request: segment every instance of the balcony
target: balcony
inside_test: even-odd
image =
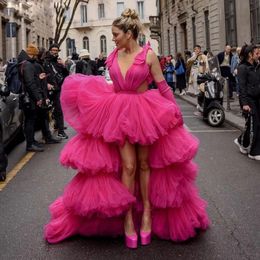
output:
[[[156,39],[161,35],[160,20],[159,16],[151,16],[149,17],[150,23],[150,28],[151,34],[151,38]]]

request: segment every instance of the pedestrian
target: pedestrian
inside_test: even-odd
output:
[[[174,93],[175,91],[175,89],[176,85],[175,87],[176,81],[175,70],[174,66],[171,61],[173,59],[169,56],[167,57],[166,58],[166,62],[164,70],[164,73],[165,79],[167,83],[171,88]]]
[[[186,66],[183,58],[181,53],[177,53],[176,56],[176,64],[175,68],[176,74],[176,87],[179,89],[180,95],[186,95],[186,90],[185,92],[186,86]]]
[[[235,83],[235,79],[231,72],[231,63],[233,55],[231,51],[231,46],[227,44],[224,51],[217,54],[218,61],[220,66],[221,76],[227,79],[228,80],[229,100],[232,101],[234,100],[233,95],[233,91]]]
[[[78,135],[71,140],[62,152],[61,163],[78,169],[79,172],[68,185],[63,195],[56,200],[50,207],[52,217],[50,222],[45,228],[45,238],[51,243],[56,243],[76,234],[88,236],[103,235],[108,236],[125,235],[125,243],[128,248],[137,248],[139,231],[142,246],[150,243],[152,233],[163,239],[170,239],[176,241],[182,241],[194,236],[199,228],[206,229],[208,225],[208,218],[205,210],[206,204],[199,196],[195,186],[196,166],[191,160],[195,156],[198,146],[198,141],[184,128],[181,113],[176,103],[172,92],[165,80],[161,71],[159,62],[149,43],[142,47],[138,45],[137,39],[141,28],[141,23],[135,10],[127,9],[112,23],[112,36],[117,48],[108,56],[106,64],[109,69],[113,85],[107,83],[103,77],[95,77],[76,74],[67,78],[64,82],[62,96],[62,105],[67,121],[78,131]],[[148,85],[154,79],[159,90],[148,90]]]
[[[241,62],[238,68],[239,92],[240,104],[244,115],[246,119],[246,129],[238,138],[234,140],[235,144],[239,147],[241,153],[247,154],[250,159],[260,160],[260,65],[258,62],[258,50],[256,46],[250,45],[244,45],[241,51]]]
[[[105,54],[101,53],[100,52],[99,57],[96,62],[97,70],[97,74],[100,75],[104,75],[106,65],[105,67],[105,60],[104,55]]]
[[[235,79],[236,83],[236,93],[238,97],[239,95],[239,83],[237,75],[237,69],[240,62],[240,57],[241,47],[237,47],[236,49],[236,53],[234,54],[233,55],[231,61],[231,72]]]
[[[19,72],[19,77],[22,83],[23,93],[20,97],[20,107],[23,111],[24,115],[24,130],[26,141],[26,151],[40,152],[44,151],[42,144],[35,140],[35,125],[37,117],[37,109],[41,107],[43,103],[44,98],[40,87],[38,83],[38,79],[39,75],[37,73],[35,64],[37,56],[39,52],[38,48],[33,44],[29,44],[26,50],[26,53],[23,49],[18,56]]]
[[[48,95],[49,89],[48,91],[47,75],[44,69],[44,62],[46,54],[46,52],[45,48],[40,48],[37,57],[35,64],[36,75],[37,74],[38,75],[37,84],[40,88],[40,91],[43,98],[43,101],[42,106],[37,108],[37,117],[39,124],[40,128],[42,132],[43,139],[46,144],[52,144],[59,143],[60,139],[55,138],[52,134],[49,127],[49,113],[52,108],[52,105]]]
[[[97,67],[96,62],[90,59],[90,54],[88,50],[87,49],[84,49],[80,50],[79,54],[80,62],[79,60],[76,64],[76,73],[80,73],[86,75],[97,75]]]
[[[199,73],[206,73],[204,72],[208,71],[208,63],[207,56],[204,55],[201,50],[201,46],[199,45],[195,45],[194,50],[194,52],[191,58],[188,59],[187,64],[188,69],[190,72],[188,84],[188,88],[187,93],[193,95],[197,96],[199,94],[199,90],[197,82],[197,77]]]
[[[54,43],[49,48],[49,52],[46,53],[44,64],[44,69],[47,75],[48,75],[47,79],[47,83],[53,87],[52,89],[50,98],[53,103],[53,118],[55,122],[54,128],[57,130],[57,137],[63,139],[67,139],[68,137],[64,130],[64,122],[63,113],[61,108],[60,99],[61,88],[65,77],[69,75],[69,71],[66,69],[65,64],[62,59],[59,58],[58,54],[60,50],[58,44]]]

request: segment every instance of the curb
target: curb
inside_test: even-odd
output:
[[[229,123],[232,126],[239,129],[240,130],[244,130],[245,124],[245,122],[243,118],[235,115],[231,112],[225,110],[225,121]],[[180,96],[179,94],[175,93],[174,95],[185,101],[190,104],[196,107],[197,103],[194,97],[193,97],[186,95]]]

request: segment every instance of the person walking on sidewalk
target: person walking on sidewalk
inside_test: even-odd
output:
[[[171,88],[174,93],[175,91],[175,87],[176,89],[175,83],[176,85],[175,69],[174,66],[171,61],[173,59],[169,56],[167,57],[166,58],[166,62],[164,72],[165,79],[167,83]]]
[[[184,60],[181,53],[177,53],[176,56],[176,63],[175,67],[176,75],[176,88],[178,88],[180,93],[180,95],[186,95],[186,90],[185,92],[186,86],[186,68]]]
[[[235,144],[239,147],[241,153],[247,154],[250,159],[260,160],[260,65],[258,62],[258,50],[256,46],[250,45],[244,45],[241,51],[241,63],[238,68],[238,78],[240,86],[239,93],[240,102],[246,121],[246,126],[245,130],[238,138],[234,140]]]

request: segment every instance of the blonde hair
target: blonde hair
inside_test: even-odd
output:
[[[124,32],[125,34],[128,30],[131,31],[134,39],[137,39],[140,31],[142,30],[142,25],[139,18],[138,13],[133,9],[127,8],[122,12],[121,16],[117,18],[113,21],[112,26],[114,26],[118,28]]]

